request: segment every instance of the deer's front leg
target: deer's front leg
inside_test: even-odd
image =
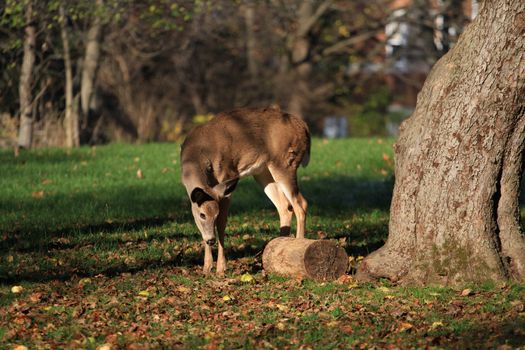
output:
[[[207,242],[203,242],[204,248],[204,261],[203,272],[208,275],[211,271],[213,266],[213,262],[212,247],[211,245],[206,243]]]
[[[231,201],[230,196],[221,200],[219,204],[220,209],[218,217],[216,223],[219,241],[217,263],[217,275],[223,276],[226,269],[226,261],[224,249],[224,244],[225,230],[227,222],[227,217]]]

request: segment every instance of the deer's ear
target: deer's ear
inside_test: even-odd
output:
[[[238,178],[234,178],[234,179],[227,180],[219,184],[215,187],[216,189],[217,194],[221,197],[225,197],[229,195],[234,191],[239,180]]]
[[[198,204],[196,205],[200,206],[205,202],[214,199],[209,195],[201,188],[196,187],[191,193],[190,198],[192,202]]]

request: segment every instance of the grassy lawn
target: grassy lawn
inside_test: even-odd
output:
[[[270,202],[252,179],[243,179],[234,194],[226,241],[229,269],[226,278],[205,277],[199,272],[202,262],[201,241],[189,210],[189,203],[180,181],[179,146],[174,144],[113,145],[68,151],[59,149],[37,150],[14,157],[11,152],[0,152],[0,349],[23,345],[29,348],[80,348],[95,349],[103,344],[116,348],[301,348],[327,349],[338,348],[425,348],[491,348],[507,344],[509,349],[525,345],[525,284],[467,286],[457,289],[436,287],[412,288],[390,285],[386,280],[376,284],[357,284],[351,277],[353,269],[363,255],[380,247],[387,235],[389,206],[393,184],[392,139],[352,139],[332,141],[314,140],[310,165],[299,173],[300,185],[309,205],[307,236],[311,238],[325,237],[336,240],[345,247],[352,260],[348,276],[336,282],[320,283],[265,275],[261,267],[261,253],[266,242],[279,233],[278,217]],[[12,293],[13,286],[22,286],[20,293]],[[240,280],[246,274],[254,278],[250,281]]]

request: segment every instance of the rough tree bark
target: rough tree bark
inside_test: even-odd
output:
[[[385,277],[407,283],[431,283],[452,284],[470,281],[515,279],[525,281],[525,239],[520,230],[518,197],[523,165],[525,137],[525,2],[510,0],[485,0],[478,16],[466,29],[452,50],[436,63],[419,94],[415,113],[400,127],[400,136],[395,146],[396,160],[396,180],[392,202],[388,239],[385,245],[365,258],[356,275],[362,279]]]
[[[63,2],[62,1],[59,7],[60,17],[60,28],[63,47],[63,54],[65,74],[65,113],[64,124],[66,135],[66,147],[75,147],[79,146],[79,124],[78,115],[74,106],[73,77],[73,69],[70,54],[69,37],[66,24],[66,16]]]
[[[23,59],[20,78],[19,88],[20,110],[20,122],[18,140],[18,146],[22,148],[30,148],[32,141],[33,114],[32,97],[33,70],[35,62],[35,52],[36,30],[33,18],[33,5],[31,1],[28,1],[25,12],[26,22],[24,38]]]

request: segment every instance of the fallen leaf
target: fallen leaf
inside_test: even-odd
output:
[[[32,192],[32,197],[36,199],[40,199],[44,197],[44,191],[42,190],[40,191],[38,191]]]
[[[185,286],[181,285],[177,287],[177,290],[182,293],[185,293],[186,294],[191,292],[190,288],[189,288]]]
[[[11,349],[16,350],[28,350],[28,348],[26,346],[22,345],[13,345],[15,346]]]
[[[443,327],[444,326],[443,322],[439,321],[436,321],[432,323],[431,327],[432,329],[436,329],[440,327]]]
[[[11,292],[15,294],[21,293],[24,289],[22,286],[14,286],[11,288]]]
[[[397,329],[398,332],[404,332],[409,330],[413,328],[413,325],[411,323],[405,322],[401,322],[398,328]]]
[[[228,295],[224,295],[222,299],[222,300],[227,302],[233,300],[231,299],[233,298]]]
[[[388,161],[390,160],[390,156],[388,154],[384,153],[383,152],[382,157],[384,161]]]
[[[42,294],[43,293],[36,292],[34,293],[32,293],[29,298],[31,302],[32,302],[36,303],[40,301]]]
[[[275,307],[281,311],[282,312],[286,312],[290,309],[287,306],[279,304],[275,304]]]
[[[354,281],[352,276],[347,274],[345,274],[343,275],[337,279],[337,283],[341,284],[352,283]]]
[[[525,306],[523,302],[519,300],[515,300],[510,303],[518,312],[523,312],[525,308]]]
[[[144,176],[142,171],[140,168],[138,169],[136,174],[137,178],[142,179],[144,179]]]
[[[89,278],[82,278],[79,282],[78,284],[80,285],[84,285],[89,284],[91,283],[91,279]]]
[[[137,294],[142,297],[146,297],[146,298],[150,296],[150,295],[149,291],[145,290],[141,291]]]
[[[385,293],[391,292],[390,291],[390,289],[384,286],[380,286],[382,287],[378,287],[377,289],[382,292]]]
[[[348,285],[348,288],[351,289],[357,288],[359,285],[357,281],[354,282]]]
[[[335,320],[331,321],[326,324],[328,327],[335,327],[339,325],[339,321]]]
[[[513,350],[514,348],[514,347],[508,344],[504,344],[500,345],[495,349],[500,350]]]
[[[345,333],[347,334],[351,334],[353,333],[353,329],[352,326],[348,325],[344,325],[340,327],[340,330]]]
[[[465,289],[461,292],[461,294],[459,295],[464,296],[468,296],[473,295],[473,293],[471,289],[469,288]]]
[[[250,274],[248,273],[243,274],[240,278],[241,282],[249,283],[250,282],[254,281],[254,277]]]
[[[111,344],[109,343],[105,343],[97,347],[97,350],[111,350]]]

